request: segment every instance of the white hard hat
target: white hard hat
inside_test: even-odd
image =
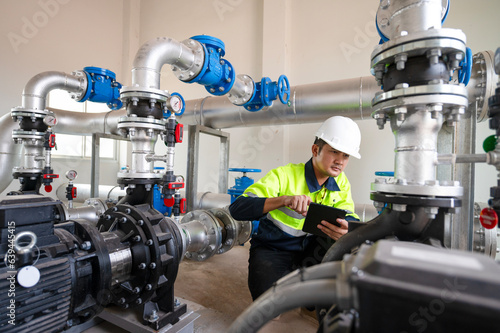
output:
[[[361,139],[360,131],[358,126],[352,119],[341,116],[334,116],[326,120],[317,131],[315,135],[318,138],[323,140],[333,148],[337,150],[359,159],[361,158],[359,151]]]

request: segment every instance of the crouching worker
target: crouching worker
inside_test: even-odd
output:
[[[350,156],[360,159],[359,150],[361,135],[357,124],[349,118],[338,116],[327,119],[316,132],[316,138],[312,147],[312,158],[306,163],[285,165],[272,170],[257,182],[247,188],[244,194],[237,198],[228,209],[236,220],[260,220],[258,231],[251,241],[248,284],[253,299],[255,300],[281,278],[299,267],[309,266],[319,263],[330,246],[348,231],[348,224],[346,220],[359,220],[354,211],[354,205],[351,195],[350,183],[343,171],[347,166]],[[331,206],[349,211],[345,219],[337,219],[340,228],[323,220],[318,227],[324,234],[325,238],[305,233],[302,229],[308,206],[312,202]]]

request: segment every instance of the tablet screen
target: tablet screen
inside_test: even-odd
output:
[[[317,235],[323,237],[327,237],[327,235],[317,228],[317,224],[321,224],[321,220],[325,220],[337,226],[340,226],[336,219],[340,218],[344,219],[346,215],[346,211],[333,207],[314,203],[310,203],[302,230],[309,233]]]

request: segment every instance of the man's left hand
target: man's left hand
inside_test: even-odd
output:
[[[321,224],[318,225],[318,228],[329,237],[336,241],[337,240],[348,232],[348,222],[344,219],[339,218],[336,220],[340,225],[340,227],[337,226],[324,220],[321,221]]]

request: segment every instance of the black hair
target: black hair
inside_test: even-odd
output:
[[[316,138],[314,142],[314,144],[318,146],[319,148],[318,153],[320,153],[324,145],[325,146],[327,143],[325,141],[317,137]]]

